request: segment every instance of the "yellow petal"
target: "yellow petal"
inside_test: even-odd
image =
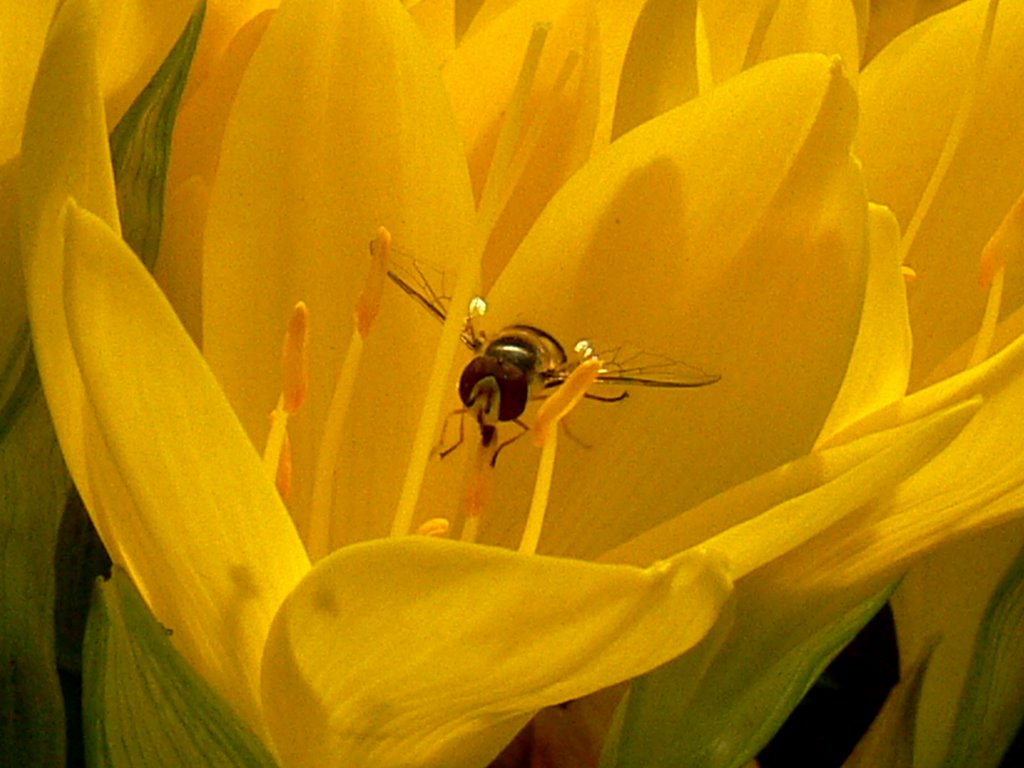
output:
[[[197,85],[208,77],[213,69],[218,67],[221,59],[242,29],[265,11],[275,9],[279,4],[279,0],[207,0],[202,33],[190,71],[190,80],[193,85]]]
[[[371,262],[367,246],[381,224],[390,229],[399,247],[434,265],[448,269],[472,249],[473,202],[461,144],[434,61],[413,22],[397,3],[362,0],[347,3],[295,0],[278,9],[248,67],[227,127],[204,241],[204,350],[253,441],[263,445],[267,413],[278,399],[278,344],[295,302],[305,300],[311,315],[309,396],[300,415],[289,423],[294,462],[293,510],[308,508],[315,457],[337,374],[352,329],[355,300]],[[439,332],[413,303],[390,291],[366,345],[349,415],[334,497],[350,506],[339,512],[352,539],[386,534],[398,496]]]
[[[985,397],[982,407],[957,437],[923,468],[886,495],[866,507],[855,519],[851,518],[834,527],[813,547],[805,547],[788,560],[786,579],[810,590],[836,590],[855,583],[882,583],[899,575],[911,562],[940,545],[976,531],[1018,518],[1024,505],[1024,436],[1018,426],[1024,415],[1024,341],[1020,341],[980,367],[987,376],[964,377]],[[833,565],[822,569],[823,561]]]
[[[870,241],[871,263],[857,340],[842,387],[819,439],[824,440],[872,412],[896,401],[905,394],[910,371],[912,343],[907,312],[905,280],[899,259],[899,229],[896,220],[888,209],[873,205],[870,211],[871,237]]]
[[[174,307],[177,315],[197,345],[201,347],[202,313],[201,309],[202,263],[202,226],[208,209],[209,189],[200,177],[194,176],[169,193],[166,198],[159,256],[154,268],[154,276]]]
[[[914,361],[910,387],[920,386],[932,369],[979,329],[987,293],[978,286],[979,260],[983,247],[1024,188],[1024,166],[1009,159],[1024,155],[1024,134],[1013,127],[1024,123],[1024,100],[1013,96],[1024,91],[1024,73],[1018,63],[1024,44],[1024,7],[1017,3],[1000,4],[990,45],[983,54],[980,74],[976,66],[988,2],[968,2],[924,22],[893,41],[864,71],[860,89],[862,114],[857,141],[872,199],[891,207],[904,230],[904,261],[918,276],[907,292],[914,343]],[[1006,316],[1024,303],[1024,270],[1008,269],[1002,310]]]
[[[844,70],[852,80],[856,81],[860,62],[858,26],[853,4],[847,0],[783,0],[778,3],[765,35],[758,59],[762,61],[792,53],[807,52],[816,52],[840,57],[844,66]]]
[[[700,90],[698,63],[697,3],[693,0],[651,0],[645,4],[636,24],[623,65],[616,104],[612,138],[616,138],[631,129],[697,96]]]
[[[258,732],[261,728],[257,690],[262,650],[270,621],[282,600],[309,568],[305,551],[259,460],[207,367],[154,282],[128,247],[98,217],[70,203],[67,211],[64,298],[69,333],[88,399],[85,435],[106,449],[88,457],[88,481],[97,501],[89,510],[158,618],[172,633],[176,647]]]
[[[963,2],[963,0],[899,0],[898,2],[872,3],[865,44],[865,61],[869,61],[896,37],[912,26],[933,15]]]
[[[718,548],[729,556],[737,573],[747,573],[799,546],[839,520],[892,489],[950,443],[978,409],[979,402],[973,402],[887,432],[870,435],[846,445],[810,454],[733,488],[653,528],[602,555],[601,561],[645,565],[678,549],[700,544]]]
[[[866,270],[866,203],[859,174],[847,151],[855,113],[853,95],[837,64],[817,55],[805,55],[770,61],[717,90],[634,130],[580,171],[553,200],[492,291],[485,331],[520,321],[540,326],[570,347],[579,338],[591,339],[599,352],[627,344],[722,375],[718,384],[691,391],[637,388],[624,404],[584,403],[569,426],[591,450],[569,445],[559,461],[541,552],[594,555],[719,492],[808,451],[837,393],[856,334]],[[516,541],[531,484],[531,456],[514,445],[501,456],[494,513],[483,517],[482,541]]]
[[[842,60],[848,76],[855,78],[859,61],[859,35],[857,21],[852,4],[838,0],[720,0],[699,5],[706,34],[712,81],[716,83],[723,82],[757,63],[793,53],[814,52],[839,56]]]
[[[598,123],[595,133],[595,147],[604,147],[612,138],[613,124],[624,64],[633,31],[645,2],[640,0],[602,0],[597,3],[597,9],[601,39],[600,52],[601,57],[600,68],[601,85]]]
[[[193,176],[201,176],[207,185],[212,185],[216,173],[225,126],[245,70],[273,14],[264,13],[252,19],[239,30],[225,50],[210,66],[210,70],[200,84],[191,91],[181,105],[175,124],[167,187],[173,190]]]
[[[34,349],[52,418],[70,471],[88,507],[92,508],[85,461],[82,384],[69,342],[62,304],[63,243],[60,216],[65,200],[71,196],[118,231],[119,223],[96,58],[97,12],[92,0],[67,0],[52,23],[28,110],[22,152],[20,203],[21,242]]]
[[[0,92],[0,113],[4,116],[0,124],[0,163],[4,163],[16,154],[20,146],[29,97],[51,18],[58,3],[54,0],[43,2],[25,3],[18,0],[4,0],[0,5]]]
[[[644,672],[690,649],[713,626],[731,590],[716,564],[694,551],[646,570],[516,554],[508,551],[413,536],[403,540],[362,544],[340,550],[319,563],[286,602],[272,628],[264,668],[264,701],[275,744],[286,765],[349,766],[485,766],[537,709],[588,693]]]

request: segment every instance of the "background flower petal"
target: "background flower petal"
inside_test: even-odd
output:
[[[826,439],[870,413],[894,402],[905,394],[909,377],[912,353],[912,340],[907,312],[905,279],[899,260],[899,226],[890,210],[872,204],[869,217],[871,262],[858,335],[842,387],[832,408],[819,440]]]
[[[645,570],[518,554],[503,550],[411,536],[402,540],[354,545],[323,559],[287,600],[273,626],[265,656],[264,701],[275,744],[285,764],[332,766],[485,766],[538,708],[581,696],[655,667],[691,648],[713,626],[731,590],[717,563],[693,551]]]
[[[794,53],[813,52],[840,56],[848,76],[855,79],[859,63],[858,24],[853,4],[841,0],[718,0],[700,3],[711,70],[710,79],[715,83],[721,83],[760,62]]]
[[[34,351],[52,417],[68,467],[88,508],[93,502],[85,477],[84,392],[68,338],[61,287],[63,276],[63,228],[59,217],[69,195],[105,221],[115,231],[119,231],[119,218],[109,152],[108,135],[97,64],[97,31],[99,20],[95,3],[88,0],[67,0],[53,20],[28,109],[22,152],[20,195],[21,246]]]
[[[0,5],[0,71],[3,79],[0,88],[0,113],[5,117],[0,124],[0,163],[5,162],[19,152],[25,115],[32,86],[44,45],[48,29],[57,1],[26,3],[15,0],[4,0]]]
[[[975,68],[988,2],[972,0],[922,22],[896,39],[865,68],[860,87],[861,119],[856,143],[872,199],[891,207],[904,230],[903,260],[918,276],[907,292],[914,347],[911,389],[918,388],[933,368],[978,330],[987,295],[978,285],[981,250],[1024,188],[1024,133],[1013,128],[1024,123],[1024,70],[1018,65],[1024,44],[1024,5],[1004,2],[999,7],[992,39],[979,74]],[[1002,310],[1005,317],[1024,303],[1024,269],[1008,268]],[[958,123],[958,110],[968,109],[966,118]]]
[[[352,311],[371,262],[367,246],[381,224],[391,229],[397,246],[445,270],[472,251],[473,204],[463,151],[434,59],[407,13],[394,2],[293,0],[279,7],[248,67],[227,126],[205,234],[203,298],[204,350],[253,441],[261,446],[267,430],[267,415],[279,396],[279,343],[295,301],[306,301],[311,318],[309,394],[303,409],[289,424],[295,471],[291,506],[300,516],[309,504],[314,463],[336,377],[353,326]],[[389,291],[365,350],[336,471],[335,497],[347,506],[335,511],[345,541],[387,534],[396,504],[440,330],[414,303]]]
[[[202,359],[153,280],[123,242],[96,216],[70,203],[67,212],[64,300],[70,338],[88,399],[84,416],[86,436],[105,449],[87,455],[87,480],[100,503],[89,508],[105,541],[113,542],[115,559],[126,567],[159,620],[173,632],[174,645],[258,732],[262,728],[256,687],[265,637],[271,618],[286,594],[309,568],[305,551],[263,467]]]
[[[722,376],[718,383],[697,390],[673,391],[639,388],[622,404],[584,403],[568,424],[589,449],[568,443],[560,456],[541,551],[592,556],[721,491],[808,451],[837,393],[856,334],[866,272],[866,201],[859,172],[848,154],[855,113],[854,97],[837,64],[821,56],[805,55],[771,61],[727,85],[631,132],[581,170],[552,201],[488,297],[491,309],[481,326],[489,332],[516,321],[535,324],[570,346],[579,338],[590,338],[598,350],[629,344]],[[534,460],[527,447],[512,446],[500,456],[492,511],[482,516],[482,540],[514,543],[520,534]]]
[[[647,531],[601,556],[602,561],[644,565],[671,554],[675,548],[702,545],[718,548],[730,558],[736,573],[745,574],[797,547],[880,496],[891,492],[900,483],[946,447],[977,411],[981,403],[977,399],[914,422],[840,446],[809,454],[731,489]]]

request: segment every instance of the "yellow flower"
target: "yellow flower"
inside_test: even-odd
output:
[[[769,679],[810,634],[829,632],[947,534],[1007,516],[1024,477],[1018,465],[980,497],[966,493],[982,469],[966,459],[1003,435],[998,422],[1020,404],[1020,343],[941,387],[904,401],[907,333],[883,342],[898,353],[877,366],[875,329],[904,310],[894,218],[870,204],[859,164],[852,154],[858,97],[839,60],[819,53],[856,39],[853,15],[825,45],[795,46],[782,32],[764,37],[763,59],[710,58],[700,98],[607,113],[596,31],[596,12],[585,1],[558,4],[549,33],[536,25],[548,3],[524,3],[468,29],[458,47],[429,49],[404,9],[385,2],[293,0],[247,24],[193,92],[177,147],[210,115],[224,139],[178,161],[169,213],[170,284],[182,286],[185,318],[204,349],[201,357],[164,297],[119,237],[88,0],[66,0],[52,26],[25,128],[21,221],[30,312],[42,379],[69,469],[114,560],[124,566],[184,657],[273,749],[284,765],[485,765],[536,710],[630,679],[676,658],[708,723],[745,679]],[[479,435],[444,461],[430,460],[446,412],[454,410],[460,312],[485,287],[491,310],[477,325],[489,334],[515,322],[535,323],[558,339],[630,344],[722,374],[720,383],[689,392],[644,390],[620,405],[585,403],[572,418],[583,445],[564,445],[551,488],[531,495],[549,511],[535,556],[512,552],[522,537],[538,460],[524,440],[507,448],[495,469],[473,467]],[[436,328],[415,303],[388,287],[371,328],[356,308],[372,267],[365,245],[382,224],[409,254],[458,276],[449,323]],[[286,509],[253,445],[280,449],[280,431],[267,438],[266,414],[282,391],[277,355],[282,328],[299,300],[310,308],[308,397],[288,421],[291,491]],[[480,511],[475,545],[399,535],[442,517],[456,528]],[[465,505],[467,475],[495,486],[483,511]],[[940,480],[955,471],[965,497],[944,505]],[[202,305],[197,306],[188,260],[202,254]],[[186,231],[188,210],[205,222],[201,236]]]

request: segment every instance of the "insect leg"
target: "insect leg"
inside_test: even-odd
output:
[[[446,416],[443,426],[441,438],[436,449],[439,457],[443,459],[461,445],[464,440],[464,416],[467,410],[463,408],[453,411]],[[458,439],[451,445],[446,448],[441,447],[445,445],[445,436],[448,430],[448,424],[455,415],[459,416],[459,432]]]
[[[518,440],[529,431],[530,427],[518,418],[511,422],[520,427],[522,431],[510,438],[500,443],[495,450],[490,462],[492,467],[496,466],[496,462],[499,454],[504,448]]]
[[[608,403],[620,402],[626,399],[629,395],[628,391],[624,391],[619,394],[614,396],[606,396],[596,395],[589,392],[583,395],[584,398]]]

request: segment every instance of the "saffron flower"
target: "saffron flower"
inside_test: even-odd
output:
[[[166,223],[156,282],[125,242],[111,164],[93,0],[67,0],[54,15],[28,107],[21,155],[19,221],[29,319],[42,385],[70,473],[120,574],[100,591],[86,647],[94,675],[92,749],[114,755],[145,754],[146,730],[203,758],[288,766],[487,766],[540,709],[578,699],[583,711],[609,697],[619,713],[600,729],[604,765],[740,765],[755,756],[829,658],[873,614],[916,560],[949,541],[1017,518],[1024,476],[1024,451],[1014,450],[992,474],[995,447],[1021,441],[1010,425],[1024,409],[1024,343],[1013,325],[962,369],[926,374],[972,335],[968,329],[916,346],[935,309],[919,313],[906,282],[907,223],[888,169],[899,167],[858,123],[859,105],[884,105],[884,77],[858,72],[857,18],[851,10],[824,40],[756,26],[759,56],[736,56],[735,31],[711,10],[693,19],[693,71],[657,67],[658,1],[635,9],[632,35],[601,43],[602,15],[588,2],[518,3],[438,34],[426,2],[411,11],[386,0],[290,0],[250,20],[189,85],[174,138],[167,205],[145,213]],[[456,411],[464,316],[480,293],[490,304],[473,328],[490,336],[523,322],[565,342],[593,338],[597,349],[633,348],[722,377],[697,390],[642,389],[620,403],[585,402],[600,362],[586,358],[545,403],[525,416],[535,434],[495,451],[477,427],[489,417],[471,402],[460,448],[437,459],[447,414]],[[181,708],[123,704],[103,684],[141,685],[117,652],[137,620],[125,574],[169,636],[164,675],[188,693]],[[1012,195],[953,256],[980,259],[995,282],[1020,229]],[[439,325],[386,278],[393,253],[434,282],[448,320]],[[1019,34],[1021,19],[1011,13],[985,26]],[[992,36],[990,62],[1013,44]],[[638,677],[625,698],[608,689]],[[578,440],[558,438],[562,421]]]

